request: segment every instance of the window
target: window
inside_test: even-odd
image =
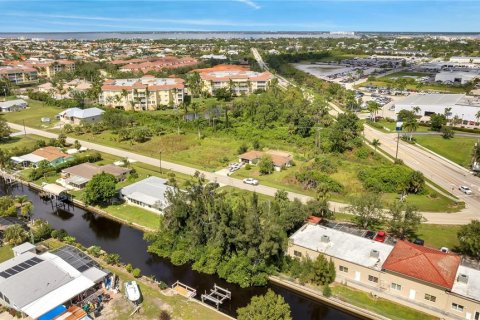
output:
[[[399,291],[402,289],[402,286],[398,284],[394,283],[392,283],[391,286],[392,289]]]
[[[456,311],[463,312],[464,308],[465,307],[456,303],[452,303],[452,309]]]
[[[369,275],[368,278],[369,281],[371,282],[378,283],[378,277],[374,277],[376,276]]]
[[[302,257],[302,253],[298,251],[294,250],[294,256],[298,257]]]
[[[340,265],[339,267],[339,271],[343,272],[348,273],[348,267],[345,267]]]
[[[428,294],[425,294],[425,300],[431,301],[432,302],[436,302],[436,297],[432,295]]]

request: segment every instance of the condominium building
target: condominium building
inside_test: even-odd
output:
[[[274,76],[269,72],[258,72],[252,71],[247,67],[235,65],[218,65],[211,68],[201,69],[197,69],[193,71],[199,73],[203,85],[202,90],[213,95],[217,89],[228,88],[236,95],[247,95],[257,90],[266,90]]]
[[[336,269],[336,281],[383,298],[392,300],[399,303],[445,319],[461,319],[480,320],[480,269],[463,260],[461,256],[399,240],[394,244],[381,243],[364,237],[359,233],[342,231],[324,226],[308,223],[301,228],[290,237],[287,254],[293,257],[314,259],[319,255],[323,255],[334,262]]]
[[[14,66],[22,66],[30,68],[34,68],[38,72],[38,76],[42,76],[44,77],[51,78],[55,76],[59,72],[65,71],[66,72],[73,72],[75,69],[75,62],[68,60],[60,60],[37,58],[32,58],[22,61],[8,61],[7,64]]]
[[[119,70],[123,72],[139,72],[146,73],[150,71],[161,71],[165,69],[174,69],[184,67],[197,65],[198,61],[194,58],[188,57],[184,57],[180,58],[172,56],[168,56],[164,57],[156,57],[144,58],[128,60],[115,60],[110,63],[117,65],[122,65]]]
[[[29,84],[37,82],[37,70],[33,68],[24,66],[0,66],[0,78],[8,79],[11,82],[17,85]]]
[[[102,87],[102,92],[99,99],[101,104],[109,107],[120,108],[127,110],[157,110],[159,106],[176,106],[183,102],[184,98],[184,90],[185,88],[183,79],[177,78],[156,78],[153,76],[147,75],[141,78],[131,79],[118,79],[106,80]]]

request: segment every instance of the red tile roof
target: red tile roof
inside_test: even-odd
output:
[[[321,222],[323,218],[314,216],[309,216],[306,220],[307,222],[311,224],[315,224],[315,225]]]
[[[398,241],[383,265],[383,270],[391,271],[400,274],[442,287],[443,288],[451,289],[454,283],[457,270],[461,261],[461,257],[452,253],[445,253],[435,249],[429,248],[404,241]]]

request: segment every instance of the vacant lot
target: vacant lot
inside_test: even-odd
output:
[[[37,141],[42,140],[46,140],[48,139],[38,136],[29,134],[27,135],[22,135],[13,137],[6,139],[0,140],[0,149],[11,152],[11,153],[15,153],[15,149],[19,151],[25,149],[30,149],[34,147]]]
[[[462,166],[467,168],[470,166],[471,162],[472,151],[475,143],[479,140],[473,137],[455,137],[451,139],[444,139],[443,137],[436,135],[427,135],[425,136],[415,136],[416,142],[424,147],[429,149]]]
[[[20,124],[24,124],[29,127],[44,129],[53,127],[59,121],[55,119],[55,115],[56,115],[63,110],[59,108],[47,105],[42,102],[33,100],[27,100],[29,107],[25,110],[17,112],[1,113],[2,117],[9,122],[12,122]],[[47,117],[51,119],[51,123],[42,123],[41,118],[43,117]]]

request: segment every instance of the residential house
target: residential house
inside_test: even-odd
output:
[[[0,111],[3,112],[11,112],[23,110],[27,108],[28,104],[25,100],[21,99],[17,99],[13,100],[9,100],[1,102],[0,103]]]
[[[77,108],[70,108],[63,111],[56,116],[62,123],[68,124],[79,125],[83,123],[95,123],[101,121],[104,111],[98,108],[94,107],[94,108],[81,109]]]
[[[290,237],[287,252],[291,257],[315,259],[319,255],[323,255],[334,262],[336,269],[336,281],[383,298],[402,304],[445,319],[468,319],[473,320],[480,319],[480,271],[477,266],[473,266],[463,261],[461,257],[453,253],[445,253],[439,250],[425,247],[405,241],[399,240],[394,244],[383,243],[362,237],[363,233],[356,229],[345,232],[322,225],[305,224]]]
[[[86,185],[94,176],[103,172],[111,174],[115,177],[117,181],[121,181],[125,180],[127,176],[131,171],[131,169],[118,166],[110,164],[99,166],[95,164],[89,163],[83,163],[78,165],[63,169],[61,173],[61,179],[57,180],[57,182],[65,186],[77,189],[83,189]]]
[[[179,78],[155,78],[154,76],[146,75],[141,78],[131,79],[116,79],[106,80],[102,87],[102,92],[99,100],[101,104],[110,107],[121,108],[127,110],[157,110],[159,106],[176,106],[182,103],[184,99],[185,89],[184,80]]]
[[[37,319],[60,305],[69,305],[71,300],[87,291],[101,288],[103,281],[107,275],[98,264],[75,247],[66,245],[54,251],[37,254],[31,244],[24,244],[13,248],[16,256],[0,264],[0,304],[16,310],[30,319]]]
[[[293,159],[292,155],[285,152],[280,151],[270,150],[265,152],[261,151],[252,150],[240,155],[239,156],[239,162],[246,163],[253,165],[257,164],[262,157],[267,156],[271,158],[274,165],[274,169],[277,171],[281,171],[281,169],[287,167],[291,166]]]
[[[40,162],[44,161],[48,161],[51,165],[55,166],[71,160],[73,159],[73,156],[67,154],[61,151],[58,147],[48,146],[46,147],[40,148],[32,152],[32,153],[16,157],[12,157],[10,158],[13,163],[18,164],[23,166],[27,166],[31,165],[37,167]]]
[[[168,207],[168,201],[166,198],[166,192],[173,192],[173,187],[167,185],[167,180],[152,176],[145,179],[122,188],[120,191],[120,196],[129,204],[141,207],[156,213],[162,213],[165,208]]]
[[[193,70],[192,72],[198,72],[202,80],[203,90],[212,95],[214,94],[216,90],[223,88],[227,88],[232,91],[235,95],[247,95],[257,90],[266,90],[274,76],[269,72],[259,72],[251,71],[247,66],[233,65],[218,65],[211,68]]]

